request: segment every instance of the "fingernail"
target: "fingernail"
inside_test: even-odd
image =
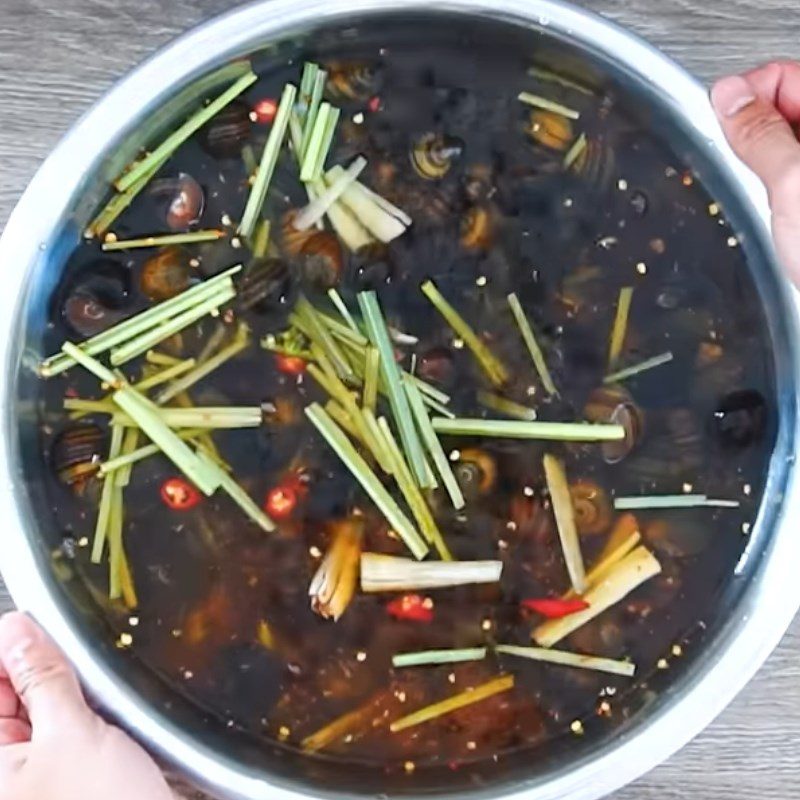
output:
[[[734,75],[722,79],[716,82],[711,91],[711,101],[718,114],[728,118],[733,117],[757,99],[748,82],[742,76]]]

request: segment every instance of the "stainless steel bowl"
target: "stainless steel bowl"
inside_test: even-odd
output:
[[[792,522],[798,518],[800,502],[794,466],[798,419],[798,378],[797,295],[779,275],[766,226],[768,207],[758,182],[735,160],[722,139],[703,88],[668,58],[627,32],[587,12],[550,0],[274,0],[248,6],[211,22],[178,39],[118,84],[79,122],[40,169],[11,218],[0,243],[4,282],[0,298],[3,368],[1,391],[3,433],[0,443],[0,509],[5,520],[0,565],[15,601],[38,618],[73,660],[89,690],[109,712],[152,749],[205,788],[225,798],[285,800],[318,796],[453,794],[533,800],[597,798],[631,781],[677,750],[713,719],[745,684],[775,646],[800,605],[800,582],[796,577],[800,543]],[[252,744],[219,730],[131,657],[121,655],[110,645],[79,581],[55,575],[40,517],[33,513],[39,498],[30,467],[38,449],[31,389],[48,299],[64,260],[76,242],[109,181],[143,144],[184,113],[193,100],[225,75],[212,72],[232,59],[269,46],[280,46],[282,55],[296,51],[322,26],[346,34],[363,19],[395,12],[435,11],[515,26],[539,46],[560,43],[553,53],[576,47],[584,63],[639,97],[654,125],[667,125],[674,146],[721,202],[742,240],[768,320],[778,389],[779,427],[762,509],[716,620],[710,620],[702,644],[669,686],[605,740],[572,745],[569,755],[485,776],[480,784],[452,776],[446,783],[388,782],[378,776],[282,752],[269,753],[269,767]]]

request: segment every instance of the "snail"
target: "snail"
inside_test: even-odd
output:
[[[341,277],[343,269],[343,255],[341,245],[337,237],[328,231],[316,231],[303,243],[299,254],[302,264],[302,273],[305,281],[315,288],[325,290],[337,285]]]
[[[159,202],[162,207],[161,212],[168,228],[174,231],[184,231],[200,220],[205,207],[205,193],[200,184],[191,176],[185,173],[179,173],[177,177],[159,179],[153,183],[150,192]]]
[[[476,203],[487,200],[494,192],[493,180],[494,176],[492,167],[485,164],[473,164],[468,168],[463,180],[462,185],[463,191],[467,199],[471,202]]]
[[[298,256],[306,243],[310,238],[314,236],[317,231],[314,227],[303,230],[299,230],[295,227],[294,222],[298,212],[294,209],[287,212],[284,216],[281,223],[282,245],[285,252],[291,256]]]
[[[464,494],[469,498],[474,498],[480,495],[487,495],[494,487],[497,480],[497,465],[494,456],[484,450],[476,448],[470,448],[461,451],[460,458],[454,470],[455,475]]]
[[[359,249],[353,254],[350,261],[351,265],[350,269],[356,283],[361,290],[377,290],[382,286],[391,282],[395,276],[396,266],[389,249],[384,243],[374,242]]]
[[[127,268],[111,260],[99,260],[90,263],[82,269],[67,283],[61,304],[61,316],[71,332],[81,337],[93,336],[109,328],[127,316],[127,307],[130,302],[130,274]]]
[[[609,528],[612,520],[612,507],[605,490],[592,481],[588,480],[580,480],[570,485],[570,492],[572,500],[576,525],[579,533],[583,534],[592,535],[603,533]]]
[[[290,399],[285,397],[266,398],[261,404],[262,420],[266,425],[277,427],[286,427],[291,426],[301,421],[302,417],[299,406]]]
[[[150,299],[156,301],[167,300],[189,288],[191,271],[189,264],[189,258],[186,251],[178,247],[168,247],[161,250],[144,263],[140,277],[140,286],[142,293]]]
[[[252,126],[249,106],[241,100],[235,100],[217,114],[200,130],[200,143],[204,150],[214,157],[222,159],[238,157],[244,145],[250,137]]]
[[[251,309],[261,313],[267,312],[273,304],[279,302],[290,294],[292,286],[290,272],[288,266],[284,260],[276,258],[258,259],[250,264],[238,287],[237,296],[237,302],[240,308],[247,310]]]
[[[609,187],[613,179],[615,167],[615,157],[612,149],[604,140],[589,139],[586,145],[571,166],[572,171],[583,179],[591,188],[601,191]]]
[[[106,450],[105,436],[102,430],[94,424],[80,423],[64,429],[54,440],[51,450],[51,461],[54,471],[60,482],[81,491],[87,480],[97,472]]]
[[[328,91],[335,97],[353,100],[367,100],[379,92],[381,80],[381,71],[372,65],[362,62],[335,62],[328,65]]]
[[[463,247],[469,250],[487,250],[492,244],[492,219],[489,210],[482,206],[473,206],[462,219],[461,226],[460,241]]]
[[[613,464],[622,460],[640,443],[643,433],[644,420],[642,410],[636,405],[631,396],[624,388],[614,385],[598,387],[591,394],[584,409],[584,415],[590,422],[619,424],[625,429],[624,439],[602,443],[601,449],[606,463]]]
[[[431,132],[425,134],[414,141],[410,154],[412,166],[419,176],[427,180],[440,180],[449,172],[454,162],[461,157],[464,147],[464,142],[457,138]]]
[[[448,348],[441,346],[435,346],[424,352],[419,356],[417,364],[417,373],[422,379],[440,384],[448,384],[453,380],[455,367],[453,355]]]
[[[533,109],[530,114],[529,120],[525,130],[529,137],[538,144],[548,149],[562,152],[567,150],[573,140],[573,128],[570,120],[562,115],[550,111],[539,109]]]

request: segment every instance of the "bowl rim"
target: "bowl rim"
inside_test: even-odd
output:
[[[20,358],[14,333],[28,272],[48,253],[53,233],[86,175],[97,169],[105,145],[124,136],[129,125],[172,93],[216,64],[278,34],[364,14],[432,10],[487,16],[551,31],[618,63],[649,81],[706,143],[741,192],[765,236],[770,215],[765,192],[754,175],[737,160],[723,138],[704,88],[675,62],[637,36],[592,12],[554,0],[375,0],[261,0],[209,20],[165,46],[108,91],[71,129],[37,172],[11,216],[0,241],[0,263],[17,267],[6,272],[4,290],[0,295],[0,319],[4,328],[0,343],[5,385],[0,387],[4,434],[0,439],[0,508],[11,532],[0,551],[0,568],[17,606],[35,616],[71,658],[85,684],[99,700],[137,736],[200,785],[238,800],[297,800],[311,796],[234,768],[215,754],[150,717],[131,690],[98,662],[62,609],[37,564],[17,497],[12,404],[8,390]],[[800,537],[792,536],[790,525],[800,512],[794,465],[788,464],[781,498],[765,497],[762,507],[774,503],[775,524],[770,544],[739,608],[736,635],[716,650],[716,660],[667,707],[601,756],[556,772],[555,777],[488,794],[510,798],[594,800],[634,780],[677,751],[714,719],[742,688],[775,647],[800,606],[800,585],[793,566],[800,561]],[[799,294],[778,274],[773,278],[782,284],[790,341],[797,342]],[[798,397],[788,398],[792,442],[796,441]],[[797,346],[791,360],[798,375]]]

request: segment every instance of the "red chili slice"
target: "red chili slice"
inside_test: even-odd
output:
[[[200,493],[193,485],[182,478],[178,477],[172,477],[163,482],[160,488],[160,493],[162,500],[170,509],[178,511],[186,511],[192,509],[201,501],[202,497]]]
[[[277,369],[281,372],[291,375],[299,375],[305,372],[307,364],[305,360],[299,357],[280,354],[276,354],[275,359]]]
[[[262,124],[271,123],[274,119],[276,115],[278,106],[275,100],[271,98],[264,98],[256,103],[253,108],[253,111],[256,117],[257,122]]]
[[[282,484],[271,489],[268,493],[264,505],[264,509],[267,514],[274,519],[284,519],[290,516],[295,509],[298,503],[298,494],[293,485]]]
[[[563,599],[555,598],[535,598],[521,600],[520,606],[533,611],[549,619],[558,619],[584,610],[589,608],[589,604],[580,598]]]
[[[424,598],[419,595],[413,594],[402,596],[391,601],[386,605],[386,609],[389,614],[396,619],[402,620],[429,623],[434,619],[433,602],[430,598]]]

